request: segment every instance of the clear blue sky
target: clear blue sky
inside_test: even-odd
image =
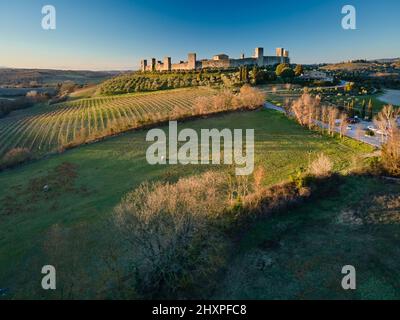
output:
[[[274,47],[284,47],[288,49],[294,63],[332,62],[360,58],[375,59],[373,58],[400,57],[400,0],[354,0],[348,1],[326,0],[246,1],[204,0],[200,1],[186,0],[108,0],[11,0],[0,0],[0,66],[16,67],[108,70],[137,68],[141,58],[154,56],[161,60],[163,56],[172,56],[173,61],[186,59],[187,52],[198,52],[198,58],[207,58],[217,53],[225,53],[236,58],[243,52],[248,56],[253,54],[254,47],[262,46],[267,54],[274,54]],[[48,4],[55,5],[57,12],[57,30],[47,31],[41,29],[41,7]],[[341,7],[347,4],[355,5],[357,12],[357,30],[342,30],[341,25]]]

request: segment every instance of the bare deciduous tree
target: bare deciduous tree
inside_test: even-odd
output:
[[[396,120],[399,115],[400,111],[399,109],[394,109],[392,105],[385,105],[382,109],[373,120],[374,124],[381,132],[382,142],[384,142],[386,137],[393,135],[393,131],[397,128]]]
[[[219,235],[216,231],[210,235],[211,226],[209,222],[222,212],[228,204],[228,195],[222,191],[227,190],[224,175],[208,172],[199,177],[180,179],[176,184],[148,183],[143,184],[134,191],[126,196],[123,200],[115,209],[115,222],[123,237],[130,245],[130,251],[133,258],[138,267],[142,289],[153,294],[162,290],[175,291],[181,284],[182,276],[186,281],[202,272],[206,273],[214,267],[209,265],[207,259],[212,259],[212,251],[215,255],[223,242],[217,239]],[[202,237],[209,237],[206,244],[201,242]]]
[[[318,97],[316,98],[305,92],[301,97],[293,102],[291,107],[291,111],[295,118],[298,123],[304,126],[306,126],[310,129],[316,125],[316,120],[320,119],[320,100]]]
[[[337,120],[339,113],[339,112],[337,108],[333,107],[328,107],[328,134],[333,135],[335,131],[336,118]]]
[[[329,110],[327,106],[322,106],[321,111],[321,121],[324,125],[328,125],[329,119]],[[328,129],[327,130],[328,132]]]
[[[341,113],[340,116],[340,124],[339,126],[340,138],[343,138],[346,134],[348,129],[347,129],[349,124],[347,115],[345,113]]]

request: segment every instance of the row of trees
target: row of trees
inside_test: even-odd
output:
[[[194,105],[193,113],[197,115],[208,114],[217,112],[241,109],[245,109],[252,110],[257,108],[263,105],[265,101],[265,94],[259,90],[256,89],[248,85],[244,85],[240,90],[239,94],[233,94],[230,90],[225,90],[216,95],[212,96],[205,96],[196,98]]]
[[[266,69],[261,68],[255,65],[251,67],[249,66],[241,66],[238,71],[239,77],[238,79],[240,84],[246,83],[250,83],[254,85],[263,84],[269,82],[274,81],[278,78],[277,77],[275,73]]]
[[[304,93],[301,97],[287,106],[287,111],[289,115],[293,116],[298,123],[311,129],[315,128],[322,129],[322,131],[326,131],[327,134],[333,136],[337,130],[341,138],[345,136],[348,129],[349,119],[352,116],[349,110],[342,110],[334,106],[321,105],[321,98],[318,96],[314,97],[308,93]],[[357,128],[357,135],[362,135],[361,128]]]
[[[316,128],[321,128],[330,135],[334,135],[337,130],[335,126],[338,126],[338,130],[340,137],[344,137],[348,129],[348,121],[349,113],[341,111],[337,108],[332,106],[323,106],[320,99],[305,93],[298,99],[293,102],[286,108],[289,115],[293,116],[298,123],[311,129]],[[396,121],[400,115],[400,109],[395,108],[391,105],[386,105],[375,117],[371,117],[375,126],[380,132],[382,140],[382,154],[381,161],[382,171],[394,176],[400,176],[400,130]],[[360,132],[356,132],[356,134],[362,134],[362,129],[358,128]],[[370,110],[372,104],[369,102]]]
[[[29,91],[25,97],[21,97],[13,100],[0,99],[0,118],[3,117],[16,110],[25,109],[33,106],[34,104],[48,101],[50,99],[50,95],[47,93],[39,93],[35,91]]]
[[[337,119],[340,119],[339,126],[339,132],[341,137],[343,137],[347,131],[348,121],[348,115],[344,112],[340,112],[338,108],[331,106],[323,106],[319,97],[314,97],[307,93],[304,93],[300,98],[296,100],[290,105],[289,105],[287,110],[290,115],[293,116],[300,125],[308,127],[309,129],[318,128],[322,128],[322,130],[326,130],[327,134],[334,135],[336,129]]]
[[[369,99],[368,104],[367,104],[365,98],[361,103],[360,109],[359,113],[355,108],[355,102],[353,99],[351,102],[345,103],[344,110],[348,113],[349,117],[354,118],[357,113],[357,111],[362,119],[367,119],[372,120],[374,111],[373,110],[373,106],[372,99]]]

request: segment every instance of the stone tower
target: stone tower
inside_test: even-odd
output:
[[[276,56],[280,57],[284,56],[284,48],[276,48]]]
[[[187,67],[189,70],[193,70],[196,69],[196,53],[189,53],[188,56],[188,62]]]
[[[280,57],[280,63],[284,63],[285,58],[284,60],[285,49],[283,48],[277,48],[276,51],[276,56],[279,57]]]
[[[164,71],[171,71],[171,57],[165,57],[163,63],[163,67]]]
[[[264,53],[263,48],[259,47],[255,49],[255,57],[257,60],[257,65],[262,66],[264,65]]]
[[[153,58],[151,60],[151,71],[156,71],[156,60],[157,59]]]
[[[289,51],[288,50],[284,50],[283,56],[287,58],[289,57]]]
[[[141,61],[141,71],[144,71],[142,72],[146,71],[147,65],[147,61],[148,60],[144,59],[142,60]]]

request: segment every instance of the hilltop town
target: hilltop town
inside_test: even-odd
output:
[[[255,50],[253,57],[247,57],[243,54],[237,59],[231,58],[225,54],[218,54],[213,56],[212,59],[207,59],[197,60],[197,53],[189,53],[187,61],[181,61],[178,63],[172,63],[171,57],[165,57],[163,61],[159,61],[155,58],[151,58],[150,65],[146,59],[141,60],[140,64],[141,66],[141,71],[161,71],[184,70],[199,70],[207,68],[230,68],[253,65],[262,66],[270,66],[285,63],[290,64],[289,51],[283,48],[276,48],[276,56],[264,56],[264,48],[258,46]]]

